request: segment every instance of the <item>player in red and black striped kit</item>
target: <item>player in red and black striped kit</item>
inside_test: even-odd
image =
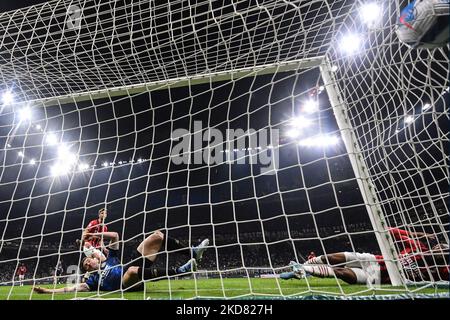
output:
[[[77,244],[81,247],[82,246],[83,251],[87,257],[98,256],[104,256],[104,251],[106,251],[103,241],[103,237],[98,235],[104,233],[108,232],[108,227],[104,224],[107,217],[107,208],[101,208],[98,212],[98,218],[93,220],[89,222],[83,233],[81,241],[77,240]],[[92,236],[91,234],[98,234],[96,236]]]
[[[20,283],[20,287],[21,286],[25,285],[23,284],[26,272],[27,272],[27,269],[24,263],[21,263],[21,264],[18,268],[16,273],[18,277]]]
[[[318,256],[309,260],[305,264],[292,266],[295,271],[282,274],[280,277],[284,279],[295,278],[302,278],[307,274],[319,277],[336,277],[350,284],[389,284],[391,283],[383,257],[380,255],[375,255],[367,253],[344,252]],[[400,250],[399,261],[403,268],[404,274],[407,279],[413,281],[438,281],[440,280],[449,281],[449,276],[448,245],[444,244],[438,244],[431,247],[431,240],[435,240],[435,236],[428,234],[408,231],[395,228],[390,228],[389,230]]]

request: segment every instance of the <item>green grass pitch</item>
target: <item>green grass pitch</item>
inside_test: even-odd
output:
[[[153,299],[245,299],[252,298],[256,299],[303,298],[311,298],[324,295],[343,296],[361,296],[370,297],[377,296],[406,294],[407,290],[403,287],[381,286],[374,289],[359,285],[349,285],[342,282],[337,283],[335,279],[327,279],[311,278],[307,280],[291,280],[248,278],[226,278],[222,279],[177,279],[146,283],[146,292],[139,292],[111,293],[105,292],[95,293],[91,292],[87,293],[41,294],[33,293],[31,285],[19,286],[0,286],[0,300],[10,299],[15,300],[62,300],[78,298],[128,299],[132,300]],[[409,292],[415,294],[426,294],[432,296],[438,293],[449,293],[448,288],[438,289],[430,287],[426,288],[422,287],[408,287]],[[52,285],[42,285],[43,287],[52,288]],[[57,285],[61,287],[65,285]]]

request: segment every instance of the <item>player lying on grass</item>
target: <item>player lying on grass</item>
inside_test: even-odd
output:
[[[320,277],[338,278],[350,284],[389,284],[391,283],[384,260],[382,256],[365,253],[341,252],[321,256],[310,259],[302,265],[291,261],[290,265],[294,271],[282,273],[279,278],[286,279],[294,278],[301,279],[308,275]],[[399,261],[407,279],[413,281],[437,281],[441,280],[448,281],[449,279],[448,245],[444,244],[440,244],[434,245],[431,249],[425,244],[417,240],[410,238],[411,234],[404,230],[396,229],[389,230],[396,240],[402,242],[403,246],[399,256]],[[416,233],[414,236],[422,236],[425,234],[420,235]]]
[[[123,266],[120,262],[118,257],[119,251],[119,235],[115,232],[104,232],[103,237],[110,240],[108,257],[104,260],[97,257],[85,257],[82,261],[82,268],[91,273],[91,275],[86,282],[70,287],[54,289],[49,289],[35,286],[34,291],[38,293],[59,293],[81,291],[79,292],[96,291],[113,291],[117,290],[140,291],[145,289],[144,280],[159,280],[168,276],[177,275],[195,271],[196,270],[197,262],[201,260],[203,254],[209,244],[209,240],[205,238],[199,246],[192,248],[184,248],[177,239],[166,237],[164,233],[160,231],[156,231],[145,239],[137,248],[137,250],[143,259],[137,263],[132,263]],[[168,251],[177,250],[177,252],[186,253],[193,256],[188,262],[177,268],[160,269],[151,267],[161,249],[165,249]]]

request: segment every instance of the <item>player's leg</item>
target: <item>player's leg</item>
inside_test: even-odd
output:
[[[149,261],[154,262],[157,256],[157,254],[163,245],[164,235],[161,231],[158,230],[150,235],[143,241],[140,244],[137,248],[137,250],[141,255],[142,256],[149,260]]]
[[[317,277],[324,278],[333,278],[335,277],[344,281],[350,284],[354,284],[358,282],[358,277],[356,272],[355,274],[355,269],[339,267],[332,267],[327,265],[323,265],[317,264],[319,265],[303,265],[303,269],[306,274]]]
[[[371,264],[377,264],[377,260],[375,255],[367,253],[349,252],[344,252],[345,258],[345,266],[349,268],[364,268]]]
[[[331,278],[335,277],[344,281],[349,284],[371,284],[380,283],[380,279],[379,268],[378,269],[373,265],[367,268],[359,268],[337,267],[333,267],[325,265],[304,265],[302,268],[306,274],[322,278]]]
[[[346,261],[346,256],[344,252],[339,252],[341,253],[335,253],[324,255],[322,255],[312,258],[305,262],[305,265],[315,265],[322,264],[333,265],[337,265],[344,264]]]
[[[181,266],[176,268],[170,268],[166,269],[158,268],[145,268],[134,266],[129,267],[127,271],[123,274],[122,283],[125,290],[131,287],[135,288],[135,285],[143,280],[160,280],[168,276],[172,276],[186,273],[196,271],[197,266],[195,259],[190,259],[188,262]]]
[[[335,253],[324,255],[319,256],[311,259],[306,262],[305,261],[305,265],[313,265],[324,264],[334,266],[341,266],[351,268],[362,268],[364,263],[369,262],[377,262],[375,255],[367,253],[349,252],[341,252],[339,253]]]
[[[198,261],[201,259],[204,252],[209,244],[209,240],[205,239],[201,242],[199,246],[192,248],[188,248],[181,244],[179,240],[169,237],[163,232],[159,230],[149,236],[138,246],[137,250],[143,257],[147,258],[150,262],[154,262],[157,256],[157,254],[161,249],[169,251],[174,251],[178,253],[183,254],[189,257],[194,257]]]

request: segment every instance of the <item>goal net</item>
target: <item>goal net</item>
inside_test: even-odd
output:
[[[98,219],[98,209],[108,208],[107,229],[120,235],[119,258],[124,265],[139,258],[136,248],[150,234],[160,229],[186,247],[194,247],[207,237],[210,241],[196,272],[146,282],[145,292],[99,291],[65,293],[64,298],[96,297],[138,299],[248,298],[375,297],[448,296],[448,119],[449,89],[448,48],[411,49],[399,42],[394,30],[405,1],[372,1],[371,16],[365,15],[366,1],[180,1],[162,3],[144,0],[96,1],[92,0],[56,1],[0,14],[1,35],[0,42],[0,93],[0,299],[37,299],[33,285],[53,289],[81,283],[84,272],[78,267],[85,255],[75,243],[91,220]],[[153,266],[164,269],[180,266],[190,258],[163,246]],[[343,252],[377,255],[378,263],[358,254],[352,263],[329,260],[323,256]],[[321,264],[309,264],[312,253],[323,260]],[[285,274],[296,275],[288,280],[282,279]],[[373,276],[382,267],[382,277]]]

